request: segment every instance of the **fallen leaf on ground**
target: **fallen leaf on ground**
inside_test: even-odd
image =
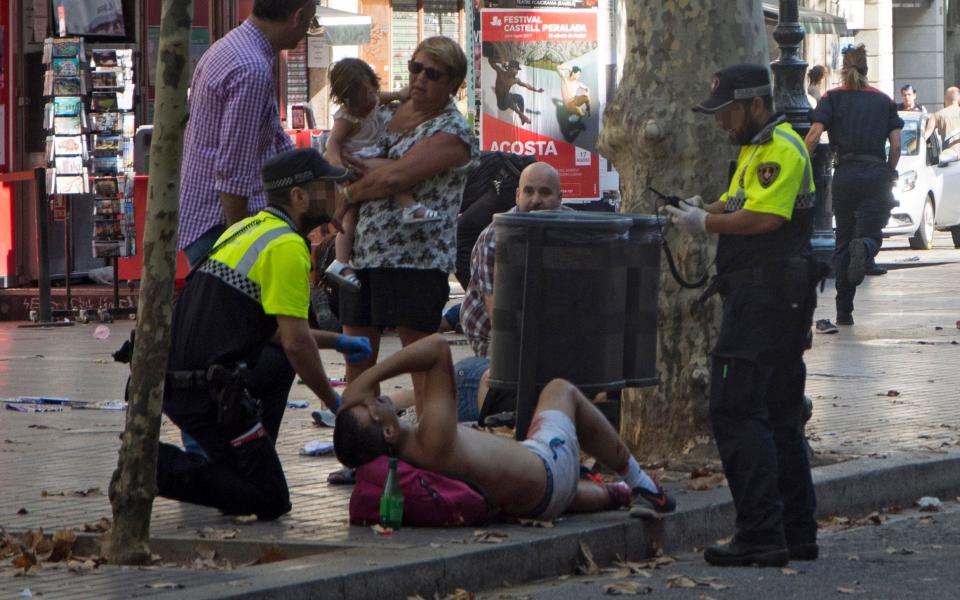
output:
[[[603,593],[610,595],[644,595],[653,593],[653,587],[642,585],[636,582],[624,581],[603,585],[601,589]]]
[[[101,517],[100,520],[95,523],[83,523],[83,532],[89,532],[102,533],[110,530],[112,526],[112,522],[109,518]]]
[[[260,557],[252,564],[259,565],[283,561],[289,559],[286,554],[279,546],[274,544],[275,545],[259,546]]]
[[[580,542],[580,550],[582,562],[578,565],[578,573],[586,575],[596,575],[600,573],[600,571],[592,556],[592,551],[586,543]]]
[[[28,514],[28,510],[26,508],[22,507],[17,511],[16,515],[24,515]]]
[[[474,530],[474,542],[481,543],[502,543],[504,539],[508,537],[507,533],[493,530]]]
[[[667,578],[666,584],[667,588],[694,588],[698,587],[697,582],[691,578],[683,575],[672,575]]]
[[[724,486],[727,484],[725,476],[721,473],[701,477],[691,478],[687,484],[688,489],[695,491],[704,491]]]
[[[255,514],[249,515],[243,515],[237,516],[233,519],[234,523],[243,525],[247,525],[255,522],[258,520]]]
[[[538,528],[553,528],[555,524],[551,521],[532,519],[522,519],[518,519],[518,523],[523,526]]]
[[[214,559],[216,555],[216,551],[211,547],[207,545],[203,544],[197,544],[194,548],[198,556],[203,560],[210,560]]]
[[[900,392],[896,390],[891,390],[886,391],[886,396],[891,397],[895,397],[900,396]]]
[[[217,529],[209,527],[203,527],[196,532],[200,538],[217,540],[234,539],[239,535],[239,530],[235,529]]]

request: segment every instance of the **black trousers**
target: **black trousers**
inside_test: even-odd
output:
[[[264,349],[249,379],[248,388],[253,396],[260,399],[262,410],[261,421],[268,435],[236,447],[232,446],[230,440],[245,432],[223,431],[217,422],[217,406],[205,392],[190,390],[169,390],[164,402],[164,411],[174,423],[198,442],[209,458],[185,452],[175,446],[163,443],[159,446],[157,479],[160,496],[216,508],[229,515],[256,514],[260,520],[273,520],[290,510],[289,492],[281,464],[274,447],[295,373],[280,347],[271,345]]]
[[[848,282],[847,273],[850,260],[849,245],[854,238],[861,238],[865,240],[870,258],[875,257],[883,243],[882,230],[887,223],[894,204],[894,199],[891,188],[889,170],[885,164],[856,161],[840,164],[836,169],[832,185],[833,209],[836,221],[835,267],[836,271],[836,309],[838,313],[853,313],[856,287]]]
[[[802,356],[816,299],[811,283],[798,279],[793,286],[785,285],[782,289],[748,286],[725,295],[721,336],[713,355],[710,406],[711,424],[736,509],[736,540],[748,543],[784,545],[816,541],[815,496],[803,435],[803,407],[806,371]]]

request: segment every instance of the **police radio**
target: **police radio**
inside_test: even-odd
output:
[[[681,287],[689,289],[695,289],[701,287],[706,284],[709,278],[708,272],[703,274],[697,281],[690,282],[683,278],[676,266],[673,256],[663,232],[660,214],[660,207],[657,207],[656,213],[658,230],[664,251],[671,274],[675,280]],[[648,184],[647,189],[656,195],[658,199],[663,206],[670,205],[678,208],[681,201],[681,197],[674,195],[667,195],[660,192]]]

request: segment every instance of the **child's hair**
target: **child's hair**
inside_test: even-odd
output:
[[[330,86],[330,95],[335,102],[348,109],[362,105],[366,102],[367,96],[366,84],[372,84],[378,91],[380,87],[380,80],[371,67],[365,62],[356,58],[344,58],[334,64],[329,74]]]

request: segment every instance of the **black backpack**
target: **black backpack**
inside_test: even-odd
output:
[[[457,244],[456,277],[465,290],[470,280],[470,257],[475,243],[483,229],[492,222],[494,214],[504,212],[515,206],[515,197],[521,171],[536,160],[530,156],[523,156],[505,152],[483,151],[478,162],[469,172],[457,222]]]

